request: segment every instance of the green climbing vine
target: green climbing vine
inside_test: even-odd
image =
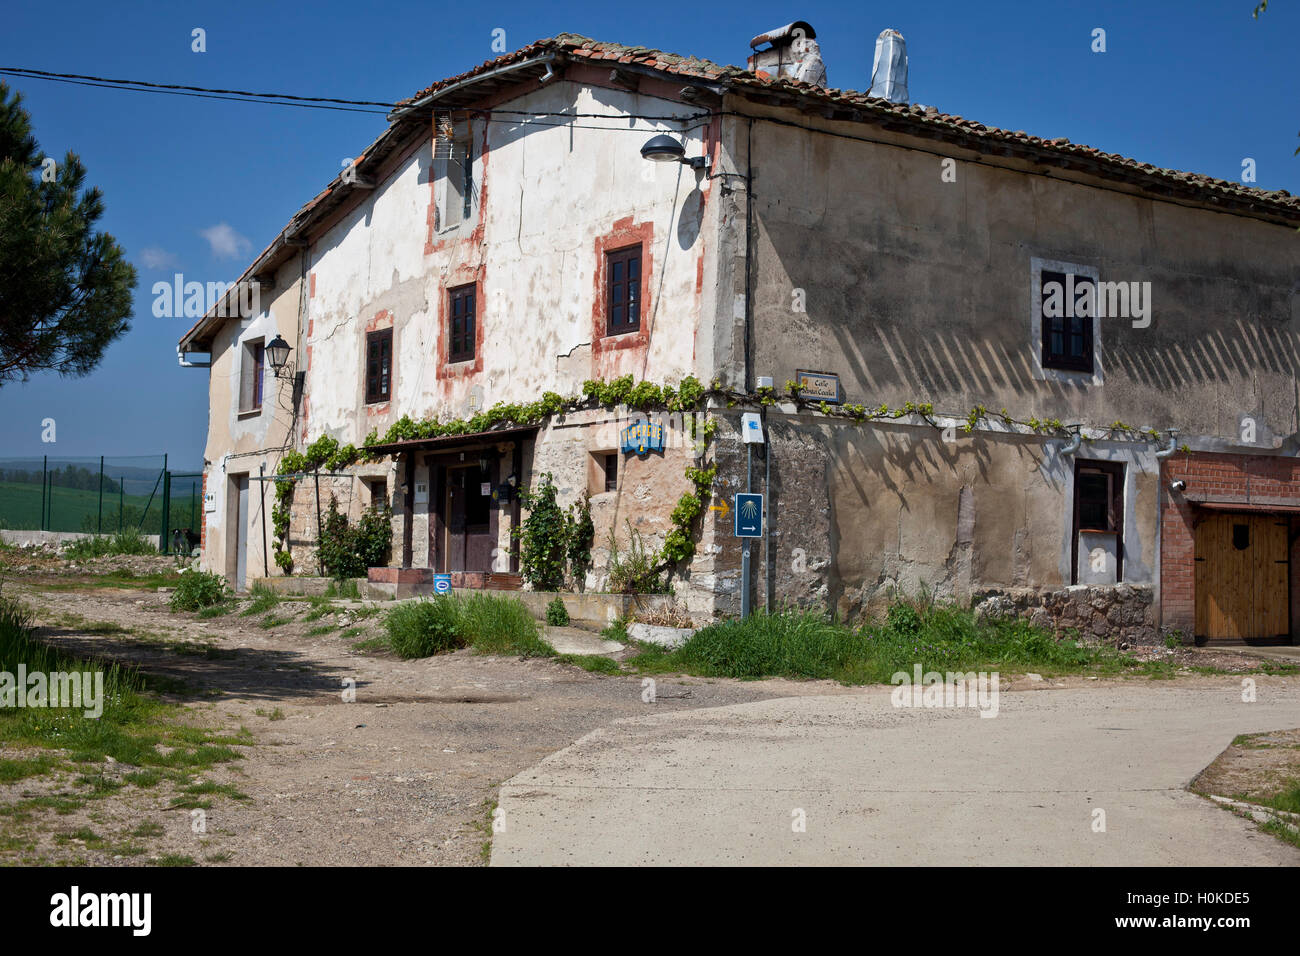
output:
[[[415,420],[404,414],[381,435],[373,429],[358,448],[323,435],[301,452],[287,452],[280,461],[275,481],[276,503],[272,513],[275,533],[275,561],[288,574],[294,567],[288,544],[289,512],[298,477],[318,470],[339,471],[360,461],[378,461],[385,456],[375,448],[395,442],[481,433],[497,427],[536,425],[551,417],[585,409],[627,407],[640,411],[697,412],[710,398],[730,409],[742,405],[772,406],[783,400],[802,410],[815,410],[828,417],[847,420],[856,424],[898,420],[914,414],[938,430],[948,428],[937,417],[959,422],[968,435],[983,423],[1026,429],[1037,434],[1069,435],[1073,430],[1058,419],[1016,418],[1005,407],[994,413],[978,404],[963,415],[936,415],[932,402],[906,402],[900,407],[835,404],[803,397],[803,386],[787,380],[783,396],[770,387],[761,387],[751,394],[726,387],[717,379],[706,386],[691,375],[685,377],[675,386],[635,380],[630,374],[609,381],[587,380],[580,394],[566,398],[549,390],[535,401],[524,403],[498,403],[467,418]],[[706,467],[687,466],[686,475],[693,488],[680,497],[671,515],[671,526],[655,562],[661,570],[690,560],[695,553],[696,523],[707,507],[717,473],[716,462]],[[682,423],[695,443],[696,457],[702,461],[719,425],[714,418],[686,415]],[[1159,432],[1115,421],[1100,432],[1136,441],[1158,440]],[[590,522],[589,511],[572,515],[569,519]],[[569,558],[581,561],[588,542]]]

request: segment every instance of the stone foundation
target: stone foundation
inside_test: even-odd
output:
[[[1001,589],[983,592],[972,604],[978,619],[1020,617],[1035,625],[1054,632],[1059,639],[1072,629],[1084,641],[1119,646],[1156,644],[1159,636],[1152,590],[1149,586],[1120,584],[1116,585],[1077,585],[1050,591],[1030,589]]]

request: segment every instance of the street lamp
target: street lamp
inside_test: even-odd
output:
[[[710,157],[706,156],[686,158],[685,149],[681,142],[666,134],[660,134],[653,137],[642,146],[640,151],[643,158],[655,162],[679,162],[694,169],[707,169],[711,164]]]
[[[269,362],[276,377],[280,377],[282,372],[286,365],[291,347],[279,334],[265,347]]]

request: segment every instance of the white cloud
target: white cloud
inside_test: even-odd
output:
[[[204,230],[200,231],[200,235],[209,243],[213,255],[219,258],[239,259],[248,255],[251,250],[251,241],[234,230],[229,224],[223,222]]]
[[[173,253],[156,246],[149,246],[140,250],[138,257],[143,266],[149,269],[164,269],[171,268],[177,265],[179,260]]]

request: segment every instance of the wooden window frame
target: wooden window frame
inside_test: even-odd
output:
[[[365,348],[363,356],[363,384],[365,404],[370,405],[382,404],[391,401],[394,374],[393,329],[387,328],[366,333]],[[378,359],[381,362],[376,381],[376,387],[372,390],[370,368],[372,344],[380,348]],[[388,364],[385,388],[382,362],[384,356],[383,343],[387,342],[387,356]]]
[[[477,287],[474,283],[464,285],[448,289],[447,336],[447,363],[451,364],[472,361],[476,358]],[[468,311],[461,314],[460,318],[468,320],[468,325],[463,327],[457,333],[457,305],[467,300],[469,304]],[[458,337],[461,348],[457,349]]]
[[[1116,584],[1123,582],[1124,544],[1124,497],[1125,463],[1083,459],[1076,459],[1074,465],[1072,524],[1070,555],[1071,583],[1078,584],[1078,549],[1079,535],[1084,532],[1101,533],[1113,533],[1116,537]],[[1080,475],[1104,473],[1109,481],[1108,521],[1114,526],[1110,528],[1082,527],[1080,519]]]
[[[1096,345],[1093,334],[1093,315],[1051,318],[1043,313],[1040,317],[1041,323],[1040,357],[1042,369],[1094,374],[1096,366],[1095,355]],[[1059,281],[1064,289],[1066,275],[1052,270],[1041,270],[1039,279],[1040,303],[1043,298],[1041,290],[1049,281]],[[1061,322],[1062,349],[1058,351],[1052,347],[1053,322]],[[1082,337],[1082,355],[1078,357],[1072,356],[1069,349],[1069,340],[1077,335]],[[1096,297],[1097,283],[1092,277],[1075,274],[1075,282],[1085,281],[1091,283],[1094,290],[1093,302],[1096,309]]]
[[[619,460],[619,453],[615,452],[610,452],[604,454],[603,466],[604,492],[616,491],[618,484]],[[611,477],[610,470],[611,462],[613,465],[613,473]]]
[[[255,415],[261,412],[264,399],[265,353],[265,338],[259,338],[242,341],[240,349],[240,377],[238,400],[238,415]],[[248,381],[244,381],[244,376],[248,376]]]
[[[606,306],[605,327],[605,336],[617,336],[641,331],[642,305],[644,298],[643,245],[637,244],[605,252],[605,287],[603,291]],[[634,260],[636,264],[636,295],[634,301],[631,295],[631,278],[627,276],[619,283],[614,277],[616,263],[626,265]],[[620,325],[615,326],[615,309],[617,305],[624,308],[628,320]],[[616,289],[621,285],[625,289],[621,298],[616,298]],[[635,322],[630,318],[635,305]]]

